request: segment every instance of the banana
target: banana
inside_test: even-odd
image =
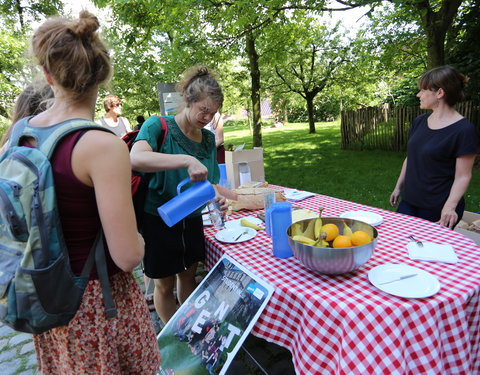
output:
[[[297,223],[293,223],[291,229],[291,233],[292,237],[298,235],[302,234],[303,233],[302,229],[302,225],[300,223],[296,222]]]
[[[316,221],[317,220],[310,220],[307,226],[307,227],[303,233],[303,236],[308,237],[306,238],[313,239],[317,237],[314,237],[314,229]]]
[[[259,225],[254,224],[245,219],[241,219],[240,224],[242,225],[240,226],[248,227],[252,228],[256,230],[263,230],[264,228],[259,226]]]
[[[313,245],[317,242],[316,241],[303,235],[296,235],[292,237],[292,239],[303,244],[309,245]]]
[[[343,223],[344,227],[343,231],[343,235],[347,236],[347,237],[351,238],[353,233],[352,232],[351,228],[349,227],[348,226],[344,221]]]
[[[313,246],[326,248],[330,247],[329,243],[322,238],[321,238],[317,240]]]
[[[314,236],[317,240],[320,238],[322,225],[322,220],[321,218],[317,218],[315,221],[314,228]]]

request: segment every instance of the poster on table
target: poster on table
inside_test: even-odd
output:
[[[194,375],[210,374],[224,374],[263,310],[273,293],[273,287],[225,254],[206,276],[200,284],[165,326],[157,336],[162,358],[162,363],[159,374],[163,375],[184,374]]]

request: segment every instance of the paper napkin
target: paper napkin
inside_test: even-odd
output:
[[[418,246],[415,242],[409,242],[407,245],[409,256],[412,260],[435,261],[454,264],[458,262],[458,258],[453,247],[450,245],[442,245],[434,243],[428,242],[423,242],[423,247]]]
[[[286,199],[292,201],[299,201],[315,195],[315,193],[308,192],[306,191],[301,191],[294,189],[286,189],[285,188],[284,193]]]

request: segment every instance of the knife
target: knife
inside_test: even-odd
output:
[[[408,274],[410,275],[405,275],[400,277],[396,279],[391,280],[386,282],[378,283],[378,285],[383,285],[398,281],[399,281],[413,277],[417,275],[418,274]]]

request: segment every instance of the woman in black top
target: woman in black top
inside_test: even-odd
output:
[[[450,66],[442,66],[431,70],[423,74],[418,83],[420,90],[417,96],[420,100],[420,108],[433,110],[432,114],[423,114],[414,120],[410,129],[407,150],[407,157],[404,162],[395,187],[390,197],[391,206],[398,205],[400,194],[402,199],[396,211],[436,222],[452,229],[461,219],[465,205],[463,197],[470,183],[478,143],[475,127],[455,110],[454,105],[464,98],[463,90],[467,81],[466,77]]]

